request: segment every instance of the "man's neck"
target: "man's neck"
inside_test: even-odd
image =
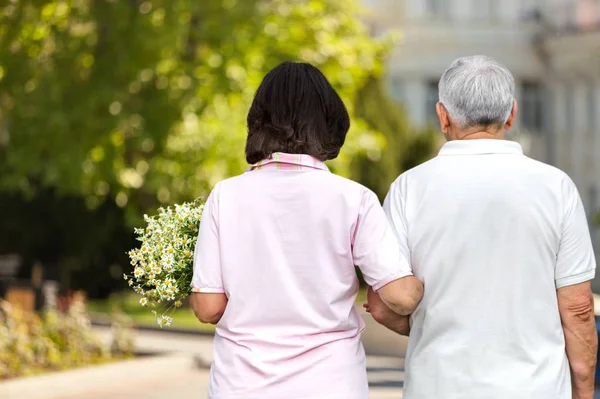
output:
[[[504,139],[505,134],[504,129],[490,129],[486,130],[479,128],[474,128],[470,130],[468,129],[461,131],[456,132],[447,139],[452,140],[463,140],[486,139]]]
[[[504,133],[498,134],[494,134],[484,131],[480,132],[476,132],[467,134],[466,135],[457,137],[457,140],[463,140],[484,139],[504,139]]]

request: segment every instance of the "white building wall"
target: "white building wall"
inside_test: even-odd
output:
[[[427,112],[426,107],[426,82],[420,79],[411,79],[403,81],[404,93],[402,100],[411,116],[413,123],[420,125],[426,125],[426,116]]]
[[[427,1],[419,0],[407,0],[403,1],[397,1],[397,3],[404,3],[405,13],[406,18],[410,20],[417,20],[426,17],[427,13]]]
[[[404,102],[412,122],[421,126],[431,121],[429,116],[433,111],[431,101],[428,101],[430,84],[436,82],[452,61],[460,56],[472,54],[487,54],[497,59],[509,67],[519,83],[523,81],[536,82],[543,71],[543,66],[538,57],[532,50],[531,38],[535,28],[532,24],[523,23],[521,17],[528,6],[517,0],[378,0],[373,13],[377,22],[386,28],[399,30],[402,37],[390,58],[387,71],[394,82],[400,82],[401,90],[392,90],[395,97]],[[517,125],[511,135],[539,156],[544,155],[539,146],[545,147],[541,137],[528,137],[521,129],[521,125]]]
[[[584,203],[588,201],[589,182],[591,175],[589,172],[587,142],[588,137],[586,124],[587,120],[587,109],[586,104],[587,90],[586,83],[581,80],[577,79],[569,82],[572,92],[572,103],[568,109],[572,114],[573,123],[565,130],[564,134],[569,135],[571,146],[570,150],[571,156],[570,169],[573,179],[582,192],[581,194],[584,199]]]
[[[552,141],[551,145],[554,149],[554,163],[558,168],[563,169],[567,168],[568,158],[565,151],[560,151],[561,148],[565,148],[567,144],[565,135],[561,133],[565,131],[567,125],[564,112],[560,112],[564,109],[566,102],[566,91],[564,82],[556,81],[554,82],[549,82],[547,86],[548,94],[551,98],[551,104],[550,113],[546,117],[549,131],[546,132],[548,139]]]
[[[588,168],[587,172],[589,180],[589,184],[584,202],[589,213],[591,221],[594,222],[594,215],[600,208],[600,71],[597,71],[595,76],[588,83],[588,91],[586,105],[587,114],[586,139],[588,162]],[[592,226],[591,232],[593,241],[595,245],[597,262],[600,262],[600,229],[596,226]],[[600,279],[596,279],[593,285],[595,292],[600,292]]]
[[[522,101],[522,89],[521,85],[519,81],[516,81],[515,90],[515,97],[517,101],[519,107]],[[513,131],[513,135],[517,136],[519,132],[524,128],[520,118],[517,117],[517,120],[514,125],[512,130],[516,132],[515,134]]]
[[[589,119],[594,121],[590,127],[589,127],[592,138],[592,143],[590,147],[592,151],[592,157],[593,168],[592,168],[594,179],[593,178],[597,192],[596,204],[592,204],[595,209],[600,209],[600,76],[591,85],[594,89],[593,99],[594,105],[589,109],[593,112],[593,117]]]
[[[540,28],[533,23],[525,21],[524,14],[538,5],[547,5],[547,0],[378,0],[372,4],[377,22],[385,28],[400,30],[402,38],[390,57],[388,71],[390,77],[402,87],[401,94],[395,97],[404,102],[413,123],[423,125],[430,122],[431,104],[427,101],[429,84],[436,81],[452,61],[460,56],[472,54],[485,54],[496,58],[510,69],[517,82],[517,100],[522,104],[520,91],[522,82],[543,83],[549,86],[549,96],[556,92],[557,97],[552,108],[553,115],[548,115],[549,109],[544,110],[549,123],[538,132],[527,131],[522,123],[517,123],[511,136],[529,148],[528,154],[544,161],[549,161],[548,140],[553,138],[557,165],[562,168],[581,184],[592,185],[590,180],[600,175],[599,161],[589,160],[590,147],[583,138],[588,130],[586,112],[584,88],[589,83],[573,82],[573,76],[558,77],[561,83],[555,84],[546,80],[548,64],[542,59],[532,40]],[[570,109],[573,115],[566,115]]]

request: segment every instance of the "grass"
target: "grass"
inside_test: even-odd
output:
[[[140,296],[134,293],[124,292],[125,293],[113,294],[109,299],[101,300],[90,300],[88,303],[88,309],[91,314],[96,314],[104,316],[108,316],[118,309],[129,316],[137,326],[145,326],[158,327],[156,317],[152,315],[150,309],[142,306],[139,303]],[[215,330],[214,325],[200,323],[196,318],[190,308],[185,307],[168,311],[168,315],[174,318],[172,328],[194,331],[206,331],[210,332]]]
[[[100,300],[90,300],[88,303],[88,309],[91,314],[96,314],[104,316],[110,316],[115,310],[119,310],[129,316],[137,326],[146,326],[157,327],[156,317],[151,314],[150,309],[141,306],[139,303],[140,296],[130,292],[122,292],[124,293],[114,294],[108,299]],[[171,328],[194,331],[212,332],[215,328],[213,325],[200,323],[196,318],[190,308],[184,307],[169,312],[169,316],[173,317],[174,320]],[[358,293],[356,300],[357,306],[362,308],[362,304],[366,301],[366,289],[361,288]]]

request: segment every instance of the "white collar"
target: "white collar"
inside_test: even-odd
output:
[[[521,145],[516,142],[500,139],[472,139],[470,140],[455,140],[445,143],[442,147],[439,153],[440,156],[451,155],[471,155],[494,154],[512,154],[523,155],[523,151]]]

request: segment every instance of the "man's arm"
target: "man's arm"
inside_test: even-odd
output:
[[[590,281],[560,288],[557,291],[559,309],[565,338],[566,351],[571,371],[573,399],[592,399],[594,395],[594,382],[598,345],[598,338],[595,323],[593,299]]]
[[[571,179],[565,176],[561,185],[564,212],[561,224],[561,235],[556,258],[555,277],[559,309],[564,332],[567,357],[570,365],[572,380],[573,399],[592,399],[594,395],[594,379],[598,342],[595,324],[593,306],[593,300],[590,281],[594,278],[596,267],[593,248],[585,210],[577,189]]]
[[[368,288],[368,302],[363,305],[366,311],[371,314],[374,320],[385,327],[395,332],[400,335],[408,336],[410,332],[410,327],[409,316],[403,316],[398,314],[389,308],[372,288]]]

